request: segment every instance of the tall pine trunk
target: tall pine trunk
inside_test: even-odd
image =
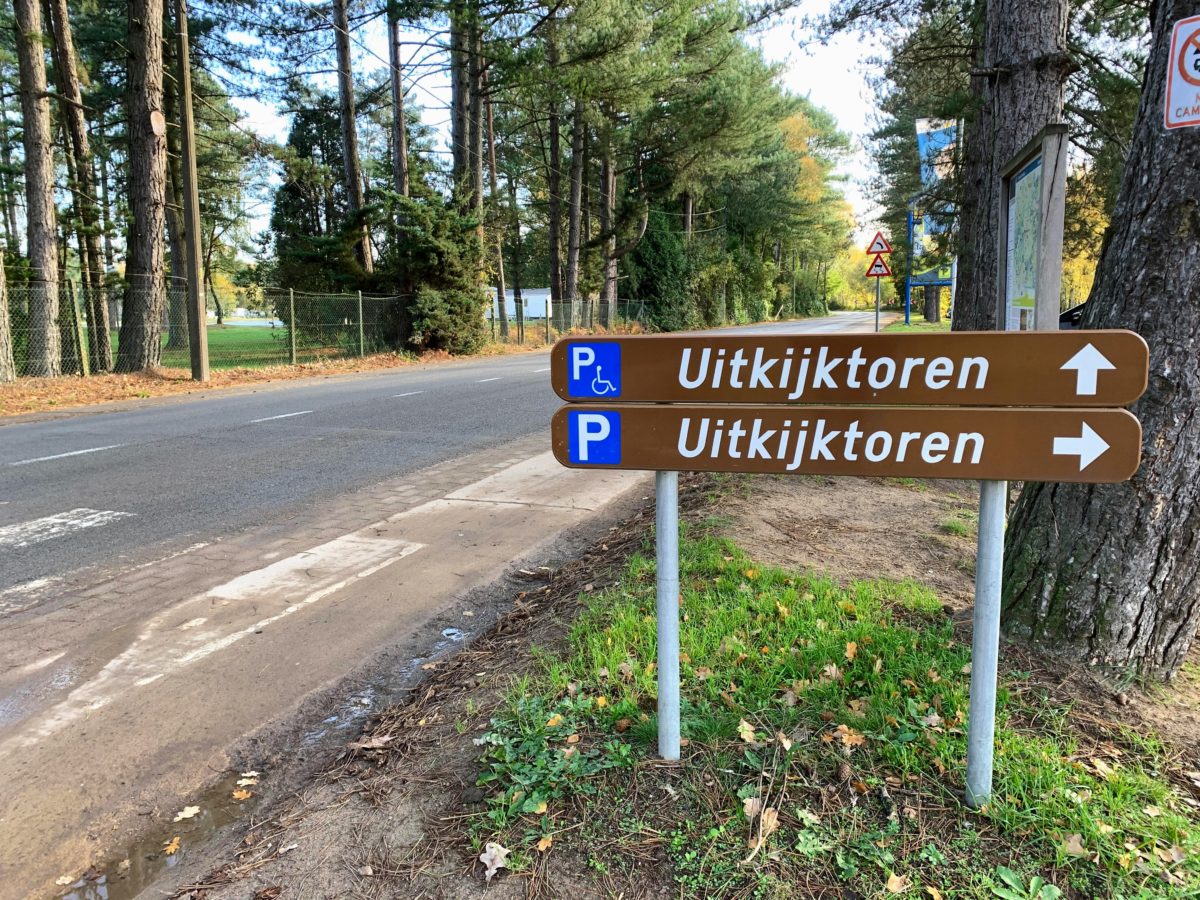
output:
[[[586,137],[586,126],[583,101],[575,100],[572,122],[571,157],[569,175],[568,212],[568,236],[564,294],[566,300],[572,304],[571,325],[575,326],[575,311],[578,294],[582,212],[582,189],[584,174],[583,160]]]
[[[602,151],[600,177],[600,201],[599,224],[602,237],[601,256],[603,273],[600,299],[601,309],[601,326],[607,330],[612,330],[616,317],[618,263],[616,255],[615,214],[616,196],[616,178],[614,152],[612,144],[612,125],[610,120],[605,123],[602,138]]]
[[[356,114],[350,44],[348,0],[333,0],[333,22],[338,72],[339,109],[342,135],[343,182],[346,193],[349,218],[357,235],[354,244],[356,258],[366,274],[373,274],[373,255],[369,230],[363,214],[365,200],[357,137]]]
[[[126,291],[115,369],[120,372],[133,372],[155,368],[161,357],[162,318],[165,301],[164,276],[164,224],[166,192],[166,121],[163,112],[163,0],[131,0],[129,8],[128,106],[128,190],[130,221],[127,239]]]
[[[1163,129],[1163,106],[1172,22],[1197,12],[1195,0],[1157,3],[1152,21],[1153,43],[1121,188],[1083,323],[1084,328],[1133,328],[1145,338],[1150,351],[1149,389],[1133,408],[1143,427],[1143,461],[1132,481],[1115,485],[1027,484],[1016,506],[1006,544],[1004,618],[1007,631],[1079,660],[1169,678],[1184,661],[1200,619],[1200,371],[1195,354],[1200,342],[1200,217],[1197,213],[1195,167],[1200,155],[1200,128]]]
[[[166,209],[166,216],[170,269],[170,277],[167,281],[166,327],[167,335],[165,350],[183,350],[189,347],[187,288],[191,263],[187,256],[187,231],[183,213],[184,197],[182,183],[180,126],[178,88],[175,79],[168,78],[164,84],[164,110],[169,124],[167,135],[168,160],[167,165],[167,188],[169,200]],[[170,55],[172,65],[167,66],[168,71],[177,71],[178,67],[173,50],[174,41],[166,41],[166,53]]]
[[[59,282],[56,211],[54,201],[54,165],[49,96],[47,90],[41,11],[38,0],[14,0],[22,115],[25,164],[27,239],[32,274],[29,286],[29,306],[30,336],[25,373],[34,376],[55,376],[61,373],[59,330],[58,326]]]
[[[9,94],[0,88],[0,164],[3,168],[0,172],[0,203],[6,239],[6,249],[14,253],[19,252],[19,236],[16,213],[16,180],[13,174],[12,151],[12,140],[7,112]]]
[[[70,140],[70,151],[74,159],[76,182],[75,200],[80,217],[81,256],[84,262],[84,286],[88,316],[90,360],[92,372],[108,371],[112,366],[112,349],[108,338],[109,322],[103,287],[104,262],[101,251],[101,226],[92,156],[82,98],[73,36],[66,0],[47,0],[54,38],[56,79],[60,96],[62,113]]]
[[[1064,84],[1071,65],[1066,46],[1069,0],[990,0],[986,5],[986,22],[981,64],[972,72],[973,115],[968,119],[965,131],[963,195],[954,324],[954,330],[992,330],[998,327],[1000,309],[997,287],[1000,170],[1046,125],[1062,118]]]
[[[519,206],[517,200],[517,185],[514,177],[506,174],[507,190],[509,195],[510,225],[512,236],[512,279],[517,326],[518,341],[523,344],[525,336],[525,321],[521,283],[522,261],[522,242],[520,228]]]
[[[393,109],[392,136],[392,157],[394,190],[401,196],[408,197],[410,192],[407,138],[404,97],[403,72],[401,56],[399,19],[390,3],[388,9],[388,31],[390,70],[390,81]]]
[[[561,127],[557,80],[558,51],[555,19],[552,14],[547,26],[547,60],[551,70],[550,99],[548,105],[548,127],[549,135],[547,179],[548,195],[548,243],[550,291],[551,308],[563,301],[563,286],[561,272]]]
[[[487,144],[490,196],[492,213],[491,218],[495,239],[496,257],[495,282],[498,301],[499,334],[502,341],[508,341],[509,334],[504,259],[504,229],[502,221],[502,212],[503,202],[499,194],[493,109],[490,93],[485,96],[486,110]],[[483,86],[486,94],[487,88],[487,75],[485,70],[483,76]]]
[[[5,272],[2,256],[0,256],[0,383],[12,382],[16,379],[17,375],[15,366]]]

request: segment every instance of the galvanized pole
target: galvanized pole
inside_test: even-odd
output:
[[[180,124],[183,177],[183,207],[186,243],[189,341],[192,378],[203,383],[209,380],[209,365],[207,331],[207,311],[201,288],[201,253],[197,163],[196,158],[186,0],[175,0],[179,92],[181,120]]]
[[[875,278],[876,287],[875,310],[875,332],[880,332],[880,326],[881,294],[881,279],[878,277]]]
[[[296,340],[296,325],[294,295],[294,289],[289,288],[289,320],[288,324],[289,334],[289,340],[290,362],[293,366],[297,363]]]
[[[657,644],[658,711],[658,753],[664,760],[679,760],[680,754],[679,602],[678,480],[678,472],[660,470],[656,475]]]
[[[365,345],[363,315],[363,299],[362,292],[360,289],[357,293],[358,331],[359,356],[365,356]]]
[[[992,788],[993,754],[998,667],[1004,537],[1007,495],[1007,481],[985,481],[981,483],[977,549],[975,600],[974,604],[966,786],[966,801],[973,808],[978,808],[989,800]]]

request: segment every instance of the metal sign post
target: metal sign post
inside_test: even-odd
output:
[[[981,481],[973,620],[966,784],[966,799],[969,806],[979,808],[991,797],[996,695],[997,691],[1003,555],[1007,496],[1007,481]]]
[[[658,711],[658,754],[665,760],[679,760],[681,747],[679,647],[679,595],[678,488],[678,471],[657,471],[656,476],[656,590]]]
[[[884,258],[884,254],[892,254],[892,249],[882,232],[877,232],[866,250],[868,255],[875,255],[866,273],[866,277],[876,278],[875,299],[875,332],[880,332],[881,298],[881,277],[890,277],[892,273]]]

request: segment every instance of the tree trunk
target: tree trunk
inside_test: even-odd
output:
[[[927,285],[923,288],[924,310],[924,317],[927,322],[932,323],[936,323],[940,321],[941,293],[941,287],[936,285]]]
[[[388,21],[390,76],[393,107],[392,140],[393,170],[394,186],[397,193],[408,198],[410,189],[409,182],[408,154],[400,39],[399,19],[390,4],[388,10]]]
[[[84,261],[84,286],[88,315],[90,358],[92,372],[109,371],[112,366],[111,344],[108,339],[109,320],[103,289],[104,262],[101,251],[101,228],[92,158],[76,60],[76,53],[66,0],[47,0],[54,38],[56,79],[76,172],[75,200],[80,217],[81,257]]]
[[[495,139],[493,109],[490,94],[486,99],[487,148],[492,213],[491,217],[495,234],[496,248],[496,284],[498,303],[499,332],[501,340],[507,342],[509,336],[504,261],[504,229],[501,222],[502,216],[502,202],[498,189],[498,179],[495,148]],[[483,84],[486,90],[487,78],[485,69],[483,76]]]
[[[548,107],[549,152],[548,167],[548,216],[550,299],[551,304],[559,303],[563,300],[560,251],[561,229],[561,182],[560,109],[557,93],[557,83],[551,83],[551,97]],[[555,19],[552,14],[548,24],[546,52],[552,79],[557,79],[558,53],[556,43]]]
[[[115,254],[112,240],[113,230],[109,192],[109,167],[104,163],[111,158],[107,155],[96,154],[97,170],[97,180],[100,190],[100,205],[105,273],[113,271],[115,267]],[[107,148],[108,144],[104,120],[102,113],[97,127],[101,140],[101,145]],[[111,316],[108,320],[111,328]]]
[[[0,163],[3,167],[3,180],[0,184],[3,195],[0,199],[3,207],[2,212],[6,238],[6,248],[13,253],[18,253],[20,248],[19,236],[16,213],[16,180],[12,174],[12,142],[7,115],[8,106],[7,101],[9,95],[0,89]]]
[[[469,145],[468,152],[470,191],[470,212],[475,221],[475,252],[476,284],[481,287],[486,281],[484,248],[483,197],[483,136],[484,128],[482,98],[482,40],[480,30],[478,3],[472,2],[470,9],[470,20],[468,34],[468,64],[467,68],[469,85],[468,134]]]
[[[1196,204],[1195,165],[1200,156],[1200,128],[1163,129],[1162,120],[1172,22],[1197,12],[1195,0],[1157,3],[1152,23],[1153,43],[1121,188],[1082,325],[1086,328],[1131,328],[1142,334],[1150,348],[1149,389],[1133,408],[1143,427],[1143,461],[1132,481],[1115,485],[1027,484],[1016,506],[1006,546],[1004,615],[1006,630],[1076,659],[1149,676],[1171,677],[1184,661],[1200,620],[1200,373],[1195,354],[1200,341],[1200,225]]]
[[[521,266],[522,248],[520,228],[519,209],[517,201],[517,188],[515,179],[509,174],[506,178],[510,205],[512,241],[512,267],[514,302],[517,324],[517,336],[520,343],[524,343],[525,320],[521,284]]]
[[[161,322],[165,301],[164,278],[164,221],[166,190],[166,121],[163,112],[163,17],[162,0],[131,0],[129,11],[128,103],[128,189],[130,220],[127,238],[126,291],[115,369],[122,373],[156,368],[161,358]]]
[[[60,374],[60,338],[58,326],[59,282],[56,209],[54,203],[54,166],[49,97],[47,87],[40,5],[38,0],[14,0],[25,162],[27,241],[32,274],[29,286],[29,345],[25,372],[33,376],[55,376]]]
[[[167,289],[166,320],[167,338],[165,350],[183,350],[189,347],[187,299],[187,287],[191,262],[187,255],[187,230],[183,215],[184,202],[181,165],[182,153],[180,137],[178,91],[175,79],[166,79],[164,83],[164,110],[169,126],[167,132],[167,186],[169,201],[165,209],[170,267],[170,276],[166,281]],[[167,40],[165,52],[173,57],[173,42]],[[177,70],[177,65],[166,66],[170,70]]]
[[[612,330],[616,319],[617,285],[617,268],[615,222],[615,205],[616,183],[615,163],[612,144],[612,122],[607,122],[604,127],[600,179],[600,205],[599,222],[601,235],[604,235],[601,254],[603,273],[600,301],[601,307],[601,326],[607,330]]]
[[[355,104],[351,57],[348,11],[348,0],[333,0],[333,22],[338,70],[339,109],[342,133],[343,181],[347,197],[348,217],[358,236],[355,241],[355,255],[366,274],[373,273],[373,257],[370,235],[363,211],[365,202],[357,137]]]
[[[466,52],[466,19],[462,0],[454,0],[450,5],[450,56],[451,102],[452,186],[459,210],[465,210],[466,183],[468,166],[468,115],[469,97]]]
[[[16,379],[17,375],[15,366],[6,282],[6,276],[2,256],[0,256],[0,383],[12,382]]]
[[[586,137],[586,123],[584,117],[584,103],[578,100],[574,104],[572,127],[571,156],[569,176],[568,215],[568,234],[564,294],[564,299],[571,304],[571,326],[576,326],[574,310],[578,299],[579,265],[581,237],[583,160]]]
[[[955,330],[994,330],[1001,324],[997,285],[1000,170],[1046,125],[1062,119],[1064,85],[1071,65],[1066,45],[1069,0],[990,0],[987,5],[981,65],[972,74],[971,85],[975,110],[966,127],[963,201],[960,219],[958,279],[953,326]]]

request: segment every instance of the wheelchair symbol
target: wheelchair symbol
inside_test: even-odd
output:
[[[599,396],[603,396],[610,393],[616,393],[618,388],[611,382],[602,378],[602,367],[596,366],[596,375],[591,384],[594,395]]]

